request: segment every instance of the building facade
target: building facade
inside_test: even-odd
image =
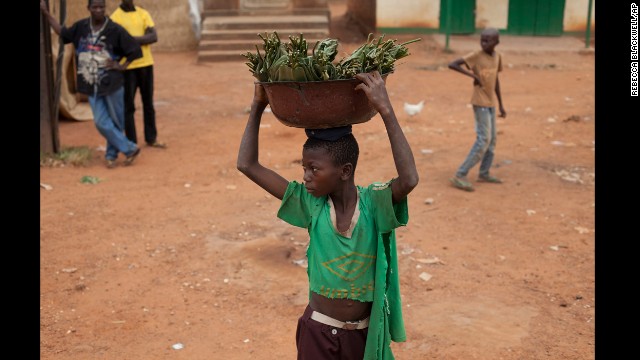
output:
[[[567,33],[581,33],[586,31],[590,3],[591,5],[591,30],[595,31],[595,0],[406,0],[402,1],[392,0],[362,0],[375,2],[375,6],[369,8],[375,10],[375,27],[381,32],[435,32],[446,33],[448,25],[450,33],[457,34],[474,33],[486,27],[495,27],[505,34],[542,36],[557,36]]]

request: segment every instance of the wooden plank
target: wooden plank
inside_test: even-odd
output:
[[[40,11],[40,107],[40,151],[47,153],[55,153],[59,151],[59,142],[57,128],[54,128],[53,103],[53,91],[54,87],[52,69],[52,60],[51,47],[50,28],[47,21]]]

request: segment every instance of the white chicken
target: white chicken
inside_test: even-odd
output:
[[[414,104],[404,103],[404,110],[409,116],[413,116],[421,112],[424,106],[424,100],[423,100],[416,104]]]

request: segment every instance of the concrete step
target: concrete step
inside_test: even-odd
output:
[[[315,45],[316,41],[325,39],[329,37],[329,16],[328,11],[326,14],[298,15],[288,13],[268,15],[263,14],[247,16],[242,15],[224,16],[213,16],[205,18],[199,46],[198,62],[239,61],[246,61],[242,54],[248,52],[255,52],[256,45],[262,50],[263,41],[257,34],[262,33],[270,33],[277,31],[282,42],[289,42],[289,35],[298,36],[303,33],[311,49]]]
[[[289,42],[289,35],[299,36],[300,33],[303,33],[305,38],[324,39],[330,36],[328,29],[322,28],[298,29],[283,29],[281,28],[268,30],[255,28],[256,29],[232,30],[203,30],[201,34],[201,41],[216,40],[252,40],[260,44],[264,43],[258,35],[260,33],[264,34],[264,32],[271,33],[276,30],[282,42]]]
[[[248,60],[242,55],[242,51],[228,50],[208,50],[202,51],[202,50],[198,52],[198,62],[216,62],[229,61],[238,62],[242,61],[245,62]],[[246,69],[249,70],[249,68]]]
[[[270,15],[310,15],[321,15],[330,17],[330,10],[327,8],[296,8],[298,9],[285,10],[285,11],[277,9],[269,10],[251,10],[229,9],[205,9],[203,13],[203,17],[226,16]]]
[[[238,29],[265,29],[262,31],[271,31],[268,29],[296,29],[329,28],[329,17],[320,15],[287,15],[277,16],[240,16],[208,17],[204,19],[203,26],[203,30]]]
[[[256,44],[262,53],[263,45],[262,40],[256,37],[256,40],[235,40],[231,39],[227,40],[201,40],[199,46],[199,51],[212,50],[236,50],[244,52],[249,51],[255,53],[256,51]],[[326,37],[319,38],[306,39],[310,54],[317,41],[323,41]],[[288,42],[288,39],[282,42]]]

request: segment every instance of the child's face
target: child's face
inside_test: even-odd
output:
[[[318,148],[313,149],[307,149],[303,150],[302,164],[304,172],[303,177],[305,187],[309,193],[315,197],[320,197],[331,193],[335,191],[339,185],[342,173],[342,168],[335,165],[330,155],[326,149]]]
[[[481,41],[480,41],[483,51],[489,54],[492,54],[496,46],[498,45],[499,41],[499,35],[497,34],[481,34]]]

